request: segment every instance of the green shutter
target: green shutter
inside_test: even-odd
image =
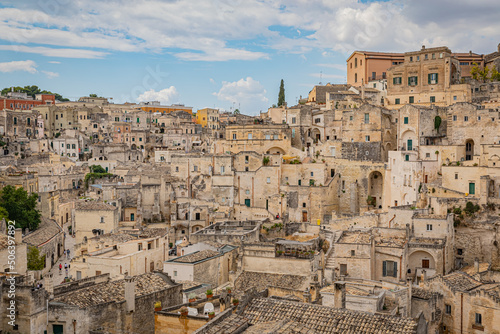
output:
[[[383,277],[385,277],[387,273],[387,265],[386,261],[383,261]]]
[[[428,84],[431,84],[431,75],[429,72],[428,77]]]
[[[394,77],[393,80],[393,84],[396,85],[396,77]]]
[[[408,77],[408,86],[412,85],[411,84],[411,77]]]
[[[435,74],[436,80],[436,85],[438,82],[438,73]]]
[[[418,85],[418,77],[415,77],[415,85]]]
[[[397,262],[394,262],[394,266],[393,277],[397,277],[398,267]]]

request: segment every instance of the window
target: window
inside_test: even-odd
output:
[[[198,211],[198,213],[195,213],[195,218],[196,220],[200,220],[201,219],[201,215]]]
[[[372,80],[375,80],[376,78],[376,72],[372,72]]]
[[[355,80],[353,81],[357,82],[357,73],[355,73]]]
[[[252,138],[252,133],[248,133],[248,139],[251,140]]]
[[[400,99],[398,98],[395,99],[395,104],[398,105],[400,104]]]
[[[428,231],[432,231],[432,224],[427,224],[426,227],[427,232]]]
[[[368,136],[365,136],[365,142],[370,142],[370,136],[366,135]]]
[[[470,195],[474,195],[475,193],[475,183],[469,183],[469,193]]]
[[[140,252],[143,248],[143,247],[142,243],[138,243],[138,249]]]
[[[220,171],[221,169],[221,174],[224,174],[225,172],[225,166],[221,166]]]
[[[428,84],[437,84],[438,82],[438,73],[429,73],[428,76]]]
[[[340,264],[340,275],[342,276],[346,276],[347,274],[347,264]]]
[[[355,59],[355,67],[356,69],[358,65],[358,61],[356,57]]]
[[[476,313],[475,316],[475,324],[478,325],[482,325],[482,315],[480,313]]]
[[[414,96],[410,96],[409,98],[409,102],[410,104],[414,103]]]
[[[365,113],[364,116],[364,123],[367,124],[369,123],[369,113]]]
[[[232,139],[235,140],[236,140],[236,133],[233,133],[232,135]]]
[[[315,122],[316,124],[321,122],[321,119],[319,118],[315,118]]]
[[[469,62],[460,62],[460,65],[463,66],[469,66]]]
[[[265,135],[265,139],[268,140],[272,139],[271,138],[271,136],[269,135]],[[250,137],[249,139],[251,139]]]
[[[408,124],[409,122],[409,117],[404,117],[404,124]]]
[[[270,177],[267,177],[266,181],[269,185],[271,182],[271,181]]]
[[[104,223],[104,217],[100,217],[100,223]]]
[[[456,101],[457,100],[457,96],[453,96],[453,100]]]
[[[393,261],[383,261],[383,266],[382,270],[383,274],[383,277],[397,277],[397,270],[398,272],[397,266],[397,262]]]
[[[176,166],[175,171],[178,172],[179,172],[179,168],[180,167]]]
[[[298,180],[298,184],[300,187],[301,183],[301,180]]]
[[[296,117],[292,117],[292,124],[296,124]]]
[[[198,170],[198,166],[193,166],[194,170],[194,172],[197,172]]]
[[[418,85],[418,77],[416,76],[410,76],[412,77],[408,77],[408,86],[414,86]]]
[[[278,135],[274,134],[276,135],[273,135],[273,139],[276,140],[280,139],[279,138]],[[285,138],[286,138],[286,137],[285,136]]]
[[[446,304],[445,306],[445,310],[446,314],[451,314],[451,305]]]
[[[174,271],[174,272],[173,276],[176,277],[177,277],[177,271]]]
[[[457,121],[457,117],[455,114],[453,117],[453,121]]]
[[[434,52],[432,55],[432,59],[436,59],[435,54]]]
[[[350,122],[351,121],[353,120],[353,116],[351,115],[349,118]]]
[[[426,158],[430,158],[430,153],[426,153]]]
[[[435,96],[430,96],[430,103],[435,103]]]
[[[463,254],[463,249],[457,249],[457,255],[462,256]]]
[[[292,138],[295,138],[295,129],[292,129]]]
[[[247,190],[245,192],[247,195],[251,193],[249,192],[251,191]]]
[[[409,58],[410,63],[411,62],[413,62],[413,58],[411,55]]]
[[[351,256],[355,256],[355,250],[351,250]]]
[[[458,173],[455,173],[455,179],[459,180],[458,179]]]
[[[464,116],[464,122],[467,122],[468,120],[468,116]]]
[[[245,163],[249,163],[249,156],[245,156]]]
[[[405,161],[409,161],[409,155],[407,155],[409,154],[405,155]]]
[[[479,122],[481,120],[481,116],[478,116],[477,119]]]

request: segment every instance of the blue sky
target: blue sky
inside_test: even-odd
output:
[[[284,79],[287,103],[295,104],[300,95],[306,96],[315,83],[345,83],[345,60],[353,50],[406,51],[419,49],[423,43],[428,47],[445,45],[456,51],[493,52],[500,41],[497,3],[493,0],[479,0],[472,4],[467,0],[416,1],[294,0],[282,1],[260,0],[173,0],[169,1],[149,0],[133,2],[127,0],[85,1],[63,0],[6,1],[0,7],[0,87],[21,86],[34,84],[72,99],[92,93],[113,98],[116,103],[158,99],[164,104],[182,103],[196,108],[214,107],[228,110],[234,106],[249,114],[256,114],[277,102],[280,79]]]

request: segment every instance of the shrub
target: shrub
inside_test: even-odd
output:
[[[267,156],[266,155],[263,159],[263,165],[268,165],[270,161],[270,158]]]

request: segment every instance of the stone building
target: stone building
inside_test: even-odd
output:
[[[95,201],[87,201],[83,200],[75,203],[75,207],[72,213],[72,229],[75,236],[75,243],[78,244],[95,236],[118,231],[119,213],[118,208],[115,206],[101,202]]]

